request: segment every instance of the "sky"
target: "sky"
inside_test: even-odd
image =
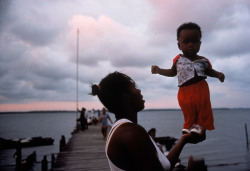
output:
[[[213,108],[250,108],[250,102],[250,16],[250,0],[244,0],[162,0],[107,0],[103,1],[93,0],[38,0],[34,1],[26,0],[0,0],[0,111],[63,110],[74,110],[78,107],[84,107],[88,109],[99,109],[103,107],[96,96],[90,96],[90,85],[99,83],[102,78],[115,71],[123,72],[131,77],[142,91],[146,109],[167,108],[179,108],[177,97],[178,88],[177,83],[177,77],[167,77],[151,74],[151,65],[157,65],[162,68],[170,68],[174,57],[182,52],[177,48],[176,29],[182,24],[188,22],[194,22],[201,26],[202,32],[202,44],[199,54],[209,59],[214,69],[224,73],[226,78],[224,84],[215,78],[206,78],[210,88],[211,103]],[[77,79],[77,29],[79,29],[78,72],[78,82]]]

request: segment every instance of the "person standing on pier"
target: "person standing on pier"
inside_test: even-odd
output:
[[[143,97],[141,94],[141,90],[137,88],[135,82],[128,76],[119,72],[114,72],[104,77],[98,85],[94,84],[92,86],[92,95],[97,95],[102,104],[111,112],[115,114],[116,120],[109,133],[106,144],[106,156],[107,156],[111,171],[116,170],[116,171],[123,170],[152,170],[156,171],[161,170],[169,170],[173,168],[177,162],[180,154],[186,143],[197,143],[203,141],[205,138],[205,134],[202,136],[198,136],[190,134],[185,134],[181,136],[177,144],[172,149],[166,157],[164,155],[150,137],[145,129],[137,123],[137,116],[138,112],[144,109],[144,102]],[[188,168],[192,170],[197,169],[197,163],[190,158]],[[206,167],[203,162],[202,169],[201,166],[199,162],[199,170],[206,170]]]
[[[112,124],[113,124],[113,123],[109,115],[109,114],[106,113],[106,109],[104,107],[102,110],[102,114],[100,115],[98,119],[99,121],[100,123],[101,121],[101,131],[103,136],[103,140],[106,140],[107,132],[108,126],[109,128],[108,119],[109,119]]]
[[[82,109],[82,110],[77,109],[79,113],[80,112],[81,113],[80,116],[80,121],[82,130],[88,129],[88,125],[87,120],[85,114],[86,110],[83,106]]]

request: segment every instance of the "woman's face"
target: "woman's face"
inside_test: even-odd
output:
[[[129,102],[136,112],[138,112],[144,109],[145,105],[144,107],[145,100],[143,100],[143,97],[141,93],[141,90],[135,87],[137,86],[133,85],[132,84],[130,91],[131,89],[129,96]]]

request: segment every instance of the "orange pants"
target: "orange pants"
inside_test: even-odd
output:
[[[192,85],[180,87],[178,93],[178,101],[183,113],[184,117],[184,123],[183,128],[189,129],[193,124],[198,124],[204,128],[208,130],[213,130],[214,128],[214,122],[210,99],[210,94],[208,85],[205,79],[201,81]]]

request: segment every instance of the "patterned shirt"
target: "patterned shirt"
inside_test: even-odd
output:
[[[182,85],[196,76],[197,73],[197,76],[206,78],[207,77],[206,72],[205,74],[206,69],[212,68],[211,64],[210,63],[207,59],[198,59],[194,61],[192,61],[185,57],[183,57],[179,55],[179,56],[176,57],[175,61],[177,61],[176,63],[178,82],[178,86],[182,86]]]

